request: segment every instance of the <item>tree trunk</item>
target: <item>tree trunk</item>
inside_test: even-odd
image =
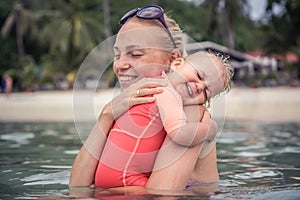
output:
[[[224,38],[226,42],[227,47],[231,48],[229,49],[233,49],[235,48],[234,37],[234,33],[231,20],[230,18],[230,14],[225,11],[225,19],[224,17],[225,23],[225,30],[226,34],[225,32],[226,37]]]
[[[234,34],[233,27],[232,16],[233,16],[231,12],[235,12],[232,9],[233,6],[228,4],[232,3],[233,2],[224,1],[224,7],[223,7],[221,16],[223,16],[223,24],[224,28],[222,32],[223,41],[224,41],[226,46],[231,49],[234,49],[235,46],[234,41]]]
[[[15,17],[16,23],[16,29],[17,45],[19,57],[22,57],[24,54],[24,50],[23,37],[22,22],[22,18],[21,13],[23,9],[22,5],[20,4],[18,4],[15,6],[15,10],[14,10],[16,18]]]
[[[110,9],[109,2],[108,0],[104,0],[102,1],[103,5],[102,3],[103,9],[104,25],[105,34],[106,38],[108,38],[112,36],[112,32],[110,24]]]

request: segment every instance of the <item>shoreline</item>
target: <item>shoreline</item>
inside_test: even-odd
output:
[[[109,102],[116,90],[112,89],[99,90],[95,93],[91,91],[76,91],[74,94],[73,90],[61,91],[42,91],[18,93],[11,93],[8,99],[4,94],[0,94],[0,122],[74,122],[74,116],[77,122],[84,121],[94,121],[105,104]],[[234,88],[227,94],[221,98],[223,102],[220,105],[224,107],[218,110],[224,110],[225,106],[225,112],[213,113],[214,119],[223,118],[227,121],[235,120],[261,122],[300,122],[300,88],[286,87],[277,87],[275,88]],[[217,107],[213,109],[218,109],[218,105]]]
[[[240,120],[264,122],[300,122],[300,88],[286,87],[278,87],[274,88],[234,88],[231,90],[226,98],[226,120]]]

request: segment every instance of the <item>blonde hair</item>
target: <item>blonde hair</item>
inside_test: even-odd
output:
[[[209,53],[215,56],[221,63],[224,67],[225,74],[224,81],[224,92],[227,93],[229,92],[232,86],[232,78],[234,74],[234,70],[232,66],[229,63],[229,61],[230,57],[222,54],[220,53],[214,53],[210,51],[209,52]]]
[[[164,13],[164,18],[167,25],[171,33],[176,45],[178,50],[180,51],[181,55],[181,57],[185,57],[187,54],[184,43],[184,38],[182,29],[180,27],[174,19],[170,17],[165,14]]]
[[[184,43],[183,32],[179,25],[177,24],[175,20],[168,16],[164,13],[164,18],[168,28],[174,40],[176,46],[180,53],[181,58],[182,57],[184,57],[187,55]],[[156,19],[145,19],[139,18],[136,16],[134,16],[127,20],[128,21],[136,21],[146,23],[159,27],[163,27],[162,23],[158,20]],[[168,37],[168,40],[170,43],[169,47],[170,46],[172,50],[175,50],[175,48],[171,42],[171,38]]]

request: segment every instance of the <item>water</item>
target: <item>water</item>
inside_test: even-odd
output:
[[[217,143],[218,153],[218,166],[220,173],[220,191],[214,193],[200,194],[192,193],[152,194],[137,196],[132,196],[110,193],[104,190],[97,190],[82,188],[78,191],[79,195],[97,192],[102,199],[106,197],[120,199],[193,199],[206,198],[217,199],[300,199],[300,164],[299,160],[300,150],[300,124],[295,123],[269,124],[227,122]],[[0,192],[0,199],[70,199],[68,181],[72,162],[82,144],[77,134],[73,123],[0,123]]]

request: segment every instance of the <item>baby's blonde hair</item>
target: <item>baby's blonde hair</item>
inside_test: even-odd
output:
[[[213,55],[224,67],[224,77],[222,77],[224,82],[224,92],[227,93],[230,91],[232,84],[232,78],[234,74],[234,70],[232,66],[229,63],[229,58],[231,57],[222,54],[220,53],[214,53],[210,51],[209,50],[209,54]],[[210,107],[211,101],[209,100],[211,99],[207,100],[206,105],[208,107]]]
[[[232,78],[234,74],[234,70],[232,66],[229,63],[230,56],[224,55],[220,53],[216,53],[209,51],[209,53],[215,56],[220,62],[224,67],[225,74],[224,81],[224,92],[227,93],[229,92],[232,86]]]

